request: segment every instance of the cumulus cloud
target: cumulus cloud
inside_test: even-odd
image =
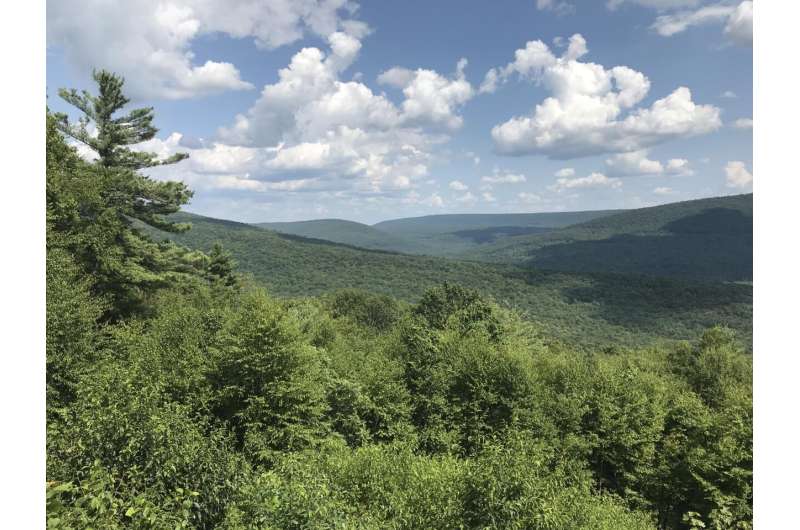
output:
[[[497,153],[514,156],[540,153],[554,159],[567,159],[609,153],[636,151],[674,139],[708,133],[720,127],[719,109],[715,106],[694,104],[689,88],[679,87],[667,96],[654,102],[649,108],[636,107],[650,91],[650,81],[643,74],[625,66],[618,66],[608,69],[598,64],[578,60],[588,52],[585,39],[577,33],[569,39],[569,45],[560,57],[555,56],[543,41],[531,41],[515,52],[515,60],[501,69],[490,69],[480,89],[485,92],[492,92],[514,75],[539,84],[553,94],[536,106],[532,115],[514,117],[492,129],[491,133]]]
[[[747,169],[745,162],[739,161],[729,161],[726,165],[724,169],[726,177],[726,185],[731,188],[738,188],[742,189],[751,187],[753,182],[753,176]]]
[[[326,36],[341,28],[359,38],[369,30],[362,22],[343,19],[341,15],[353,10],[354,5],[346,0],[238,0],[234,2],[210,2],[206,0],[139,0],[132,2],[112,2],[96,0],[49,0],[47,4],[47,44],[63,50],[67,62],[86,75],[93,68],[106,68],[126,77],[126,90],[132,97],[177,99],[201,96],[228,90],[244,90],[254,88],[249,82],[242,80],[238,69],[231,63],[212,60],[197,65],[191,46],[194,40],[203,35],[222,33],[237,38],[252,38],[259,47],[272,48],[295,42],[308,33]]]
[[[575,171],[574,168],[563,168],[559,170],[555,173],[556,178],[557,177],[563,178],[566,177],[571,177],[575,175]]]
[[[458,180],[454,180],[449,183],[449,188],[456,191],[464,191],[468,190],[468,186],[462,182]]]
[[[753,1],[743,1],[737,5],[724,2],[703,6],[693,10],[683,10],[658,16],[652,26],[655,31],[661,35],[667,37],[683,32],[692,27],[709,24],[725,24],[724,33],[734,42],[743,46],[752,46],[753,38]]]
[[[607,171],[609,175],[616,177],[639,176],[658,176],[662,175],[681,176],[690,176],[694,174],[687,159],[670,159],[665,163],[655,160],[648,159],[648,150],[640,150],[631,152],[618,154],[613,157],[606,160]]]
[[[622,182],[617,178],[611,178],[601,173],[594,172],[585,177],[571,178],[558,178],[554,184],[548,187],[549,190],[559,193],[568,190],[583,188],[607,188],[616,189],[622,187]]]
[[[740,118],[735,120],[732,124],[733,128],[744,130],[748,130],[753,128],[753,120],[750,118]]]
[[[264,86],[260,97],[246,113],[236,116],[228,126],[220,128],[214,141],[192,141],[190,146],[179,135],[163,140],[153,139],[146,147],[165,155],[177,150],[190,152],[190,160],[165,171],[180,171],[180,177],[198,187],[294,192],[323,190],[365,197],[395,196],[414,190],[427,175],[437,145],[448,140],[447,132],[454,128],[463,83],[471,90],[463,75],[465,61],[460,61],[452,78],[427,70],[415,70],[403,83],[406,98],[397,106],[383,94],[376,94],[362,82],[341,80],[344,74],[357,58],[362,43],[353,34],[337,31],[328,36],[328,50],[310,47],[299,50],[279,73],[277,82]],[[405,195],[408,204],[438,207],[440,199],[412,195]],[[408,100],[423,106],[430,104],[429,112],[418,111]],[[296,187],[287,183],[293,181],[304,182]]]
[[[484,201],[487,202],[492,203],[497,201],[496,197],[490,192],[486,191],[481,194]]]
[[[474,96],[473,86],[465,79],[464,70],[467,65],[467,60],[463,58],[458,61],[454,78],[447,78],[432,70],[420,69],[413,71],[399,67],[394,67],[378,75],[378,82],[402,89],[405,98],[402,104],[401,120],[406,124],[437,125],[449,130],[456,130],[462,126],[464,120],[457,113],[458,109]]]
[[[653,194],[660,195],[670,195],[676,193],[671,188],[667,187],[658,187],[653,190]]]
[[[494,170],[493,174],[481,177],[482,182],[490,184],[514,184],[523,183],[527,181],[525,175],[506,172],[501,172],[498,170]]]

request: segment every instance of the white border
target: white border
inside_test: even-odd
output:
[[[6,528],[45,528],[45,155],[45,1],[8,4],[0,21],[0,37],[3,53],[3,121],[0,134],[3,157],[3,199],[1,224],[3,228],[1,270],[3,302],[0,317],[2,324],[2,369],[0,375],[3,426],[2,449],[4,480],[0,481],[0,498],[4,507],[2,526]]]
[[[772,1],[758,0],[755,7],[754,30],[754,218],[754,390],[755,394],[754,421],[754,500],[755,528],[788,528],[797,524],[797,499],[798,455],[797,390],[800,385],[800,350],[797,332],[800,328],[800,313],[796,308],[800,295],[797,282],[800,263],[798,228],[800,213],[798,190],[798,173],[800,112],[798,108],[800,74],[798,69],[800,6],[796,1]]]

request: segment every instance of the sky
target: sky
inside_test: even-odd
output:
[[[79,115],[56,95],[59,87],[93,90],[92,68],[104,68],[124,76],[131,107],[154,106],[158,135],[138,148],[165,156],[184,151],[191,157],[178,164],[145,170],[152,178],[183,181],[196,193],[186,210],[218,218],[255,222],[337,218],[373,223],[388,219],[431,214],[566,211],[637,207],[752,191],[753,2],[736,0],[405,0],[401,2],[336,0],[47,0],[47,103],[51,110]],[[83,157],[94,156],[87,148],[78,148]]]

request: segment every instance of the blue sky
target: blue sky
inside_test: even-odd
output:
[[[90,88],[91,67],[104,67],[124,75],[135,105],[154,105],[159,136],[141,147],[166,155],[182,150],[191,154],[187,162],[148,171],[154,178],[184,180],[196,193],[188,210],[217,217],[252,222],[336,217],[366,222],[435,213],[553,211],[633,207],[752,191],[752,2],[687,0],[583,0],[455,1],[241,0],[234,2],[199,0],[143,0],[136,2],[56,0],[48,2],[47,61],[48,104],[52,110],[69,111],[55,93],[58,87]]]

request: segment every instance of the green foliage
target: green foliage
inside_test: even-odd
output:
[[[179,153],[166,160],[159,161],[154,153],[130,150],[126,146],[140,143],[153,138],[158,131],[152,124],[154,116],[152,107],[135,109],[123,116],[113,117],[131,101],[123,94],[124,79],[110,72],[102,70],[93,72],[93,77],[98,86],[97,97],[84,90],[80,94],[74,89],[59,89],[59,96],[84,114],[77,124],[70,124],[66,114],[55,114],[57,128],[64,134],[80,142],[95,151],[99,157],[100,164],[107,167],[126,168],[134,170],[160,165],[176,163],[188,157],[186,153]],[[87,127],[92,123],[97,131],[94,136]]]
[[[128,507],[136,508],[137,499],[143,496],[152,505],[168,514],[176,492],[185,491],[197,492],[198,501],[192,504],[190,516],[193,526],[204,527],[219,518],[223,507],[232,494],[244,468],[240,458],[231,452],[232,442],[228,434],[214,427],[208,420],[194,416],[186,406],[168,399],[157,382],[124,363],[109,361],[95,367],[94,372],[83,379],[76,399],[60,422],[48,425],[48,477],[59,482],[73,482],[85,489],[101,488],[91,470],[101,467],[112,487],[102,487],[113,492],[107,500],[109,516],[121,522],[124,514],[121,510]],[[75,499],[76,509],[80,510],[81,504]]]
[[[544,529],[580,528],[615,529],[645,529],[655,528],[647,515],[628,511],[618,498],[606,495],[593,495],[590,476],[573,463],[561,459],[555,449],[519,436],[512,436],[506,444],[490,446],[471,463],[466,479],[464,521],[469,528]]]
[[[178,222],[191,222],[192,230],[179,234],[151,233],[158,238],[166,237],[195,249],[208,251],[221,240],[237,261],[241,270],[250,274],[277,295],[296,297],[325,295],[337,290],[368,287],[371,292],[384,294],[409,302],[417,302],[428,289],[448,282],[476,290],[523,312],[526,319],[533,321],[550,337],[579,347],[640,346],[695,338],[706,328],[721,324],[736,330],[738,339],[746,346],[750,346],[752,329],[752,285],[702,283],[629,275],[565,273],[519,269],[511,266],[377,252],[281,235],[244,224],[179,213],[170,218]]]
[[[102,336],[97,322],[105,308],[105,304],[102,299],[91,296],[91,280],[82,274],[69,254],[57,247],[48,250],[47,255],[46,335],[47,383],[48,412],[55,412],[73,399],[76,385],[84,369],[97,358],[102,347]]]
[[[326,306],[334,318],[347,317],[351,318],[357,323],[374,329],[378,331],[385,331],[397,322],[401,313],[398,303],[390,296],[373,294],[362,290],[348,289],[336,292],[326,297]]]
[[[307,447],[328,430],[323,418],[325,410],[323,355],[303,339],[298,322],[262,292],[258,291],[246,295],[232,321],[225,329],[225,336],[215,356],[214,367],[209,375],[215,395],[215,415],[230,423],[245,453],[257,462],[269,462],[274,452],[298,450]]]

